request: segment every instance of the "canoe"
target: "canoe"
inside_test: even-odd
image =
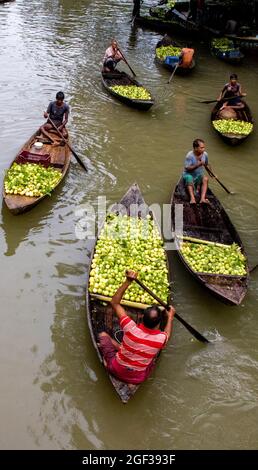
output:
[[[124,72],[114,71],[116,72],[102,72],[102,83],[105,89],[113,96],[125,104],[131,107],[136,108],[140,110],[148,110],[154,103],[154,99],[146,100],[134,99],[127,97],[123,96],[116,92],[110,88],[116,85],[123,85],[121,86],[133,85],[139,87],[143,86],[139,82]]]
[[[140,26],[159,31],[167,32],[173,34],[184,34],[184,36],[196,37],[200,36],[202,32],[198,25],[192,21],[188,19],[185,13],[189,8],[189,2],[177,2],[177,8],[174,8],[168,12],[165,16],[161,16],[159,11],[158,13],[158,7],[149,9],[150,14],[141,15],[135,19],[135,24]]]
[[[241,248],[241,252],[246,256],[243,244],[240,237],[220,202],[209,188],[207,196],[211,204],[201,204],[191,205],[182,178],[181,178],[176,186],[171,199],[171,216],[173,233],[175,233],[175,207],[178,203],[183,205],[183,236],[195,238],[228,245],[235,243]],[[179,257],[188,270],[199,283],[208,289],[211,293],[224,302],[231,305],[239,305],[245,297],[247,291],[249,272],[247,261],[246,264],[247,274],[242,276],[202,273],[194,271],[180,251],[180,244],[181,238],[175,234],[175,242]]]
[[[40,129],[32,135],[32,136],[23,146],[17,154],[10,167],[10,169],[15,161],[20,161],[21,154],[29,157],[29,161],[34,161],[39,158],[43,160],[45,157],[50,158],[50,166],[52,166],[62,173],[62,177],[58,183],[53,189],[54,190],[62,181],[65,177],[69,167],[71,158],[71,152],[66,143],[64,146],[60,145],[61,139],[55,132],[49,132],[54,142],[52,143],[44,136],[41,133]],[[50,196],[46,195],[38,197],[33,197],[22,195],[6,194],[5,190],[3,190],[3,197],[7,207],[15,215],[21,214],[30,210],[44,199]],[[34,142],[39,141],[43,142],[43,147],[39,150],[34,148]]]
[[[120,333],[120,328],[118,320],[109,303],[112,298],[100,296],[97,294],[90,294],[89,289],[89,276],[98,238],[97,238],[92,249],[90,264],[90,268],[88,274],[86,294],[86,304],[87,320],[93,344],[99,359],[103,365],[116,392],[123,403],[127,403],[130,398],[134,395],[139,386],[125,383],[111,375],[107,370],[103,361],[101,351],[98,346],[98,332],[105,331],[117,340],[117,332]],[[145,202],[137,184],[133,184],[129,189],[118,204],[116,204],[110,209],[110,213],[118,214],[121,209],[121,205],[126,208],[127,214],[130,215],[130,208],[135,203],[134,209],[139,207],[139,212],[137,211],[140,218],[145,218],[146,215],[152,214],[147,205],[143,215],[143,206]],[[138,303],[123,299],[121,302],[128,313],[137,323],[141,323],[142,312],[148,305]],[[102,299],[107,301],[104,305]],[[132,216],[135,217],[135,211]]]
[[[257,53],[258,47],[258,38],[256,35],[250,36],[242,36],[226,35],[229,39],[233,39],[235,44],[242,49],[246,50],[250,52],[254,52]]]
[[[170,61],[168,56],[163,59],[160,59],[157,55],[157,51],[160,47],[167,46],[179,47],[181,48],[185,46],[179,46],[171,38],[166,35],[159,41],[158,42],[155,49],[155,62],[160,65],[167,69],[172,73],[175,67],[175,63],[172,62],[174,61]],[[187,74],[193,70],[195,66],[195,60],[194,57],[191,63],[188,67],[183,67],[179,65],[176,70],[175,74],[183,75]]]
[[[213,121],[215,121],[219,119],[219,111],[223,103],[224,102],[218,102],[214,107],[211,113],[211,122],[212,126],[214,129],[226,143],[227,143],[234,146],[239,144],[241,143],[248,138],[253,131],[253,128],[250,133],[246,135],[244,134],[229,133],[225,133],[221,132],[214,127]],[[251,111],[249,107],[246,102],[243,101],[245,105],[246,106],[242,109],[238,110],[237,113],[238,119],[236,120],[247,122],[251,124],[253,124],[253,119]]]
[[[221,39],[213,39],[211,42],[211,51],[212,55],[225,62],[235,65],[240,64],[243,60],[244,59],[244,55],[240,50],[238,47],[235,47],[233,41],[228,39],[229,38],[225,38],[225,41],[228,41],[228,44],[229,50],[224,50],[218,46],[216,46],[216,41],[218,41]]]

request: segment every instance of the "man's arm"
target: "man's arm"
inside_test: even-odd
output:
[[[169,310],[167,312],[166,310],[167,316],[167,321],[166,325],[164,329],[164,331],[167,335],[168,339],[169,340],[171,336],[173,324],[174,314],[175,316],[176,311],[174,307],[170,306]]]
[[[221,92],[218,98],[217,99],[218,102],[222,100],[224,97],[227,87],[228,86],[224,86],[224,87]]]
[[[203,162],[201,161],[200,160],[197,164],[193,165],[185,166],[185,170],[188,171],[192,171],[203,165]]]
[[[60,125],[58,129],[61,130],[65,127],[68,121],[68,119],[69,111],[67,110],[64,115],[64,120],[62,124]]]
[[[48,118],[51,111],[52,102],[50,102],[48,106],[47,111],[44,112],[44,118]]]
[[[133,281],[135,279],[136,279],[138,274],[132,271],[128,271],[126,274],[127,279],[124,282],[118,289],[117,291],[112,298],[111,303],[111,305],[120,321],[122,316],[126,315],[126,311],[125,310],[120,304],[120,303],[125,292]]]

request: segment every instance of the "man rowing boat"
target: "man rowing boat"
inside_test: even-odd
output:
[[[70,110],[68,104],[63,101],[65,97],[63,92],[59,91],[56,95],[56,100],[49,103],[47,110],[44,114],[44,118],[50,118],[56,126],[63,136],[65,138],[69,137],[67,131],[65,127],[68,121],[68,117]],[[53,140],[47,131],[54,130],[52,125],[49,121],[41,127],[41,132],[46,136],[52,141]]]
[[[245,107],[245,104],[242,102],[241,97],[246,95],[246,93],[242,93],[241,83],[238,83],[238,78],[236,74],[230,74],[230,80],[223,88],[218,98],[218,102],[223,99],[230,98],[229,100],[224,102],[220,109],[220,117],[230,118],[232,115],[225,113],[233,110],[234,115],[234,110],[236,111]]]
[[[110,46],[106,49],[103,61],[103,72],[114,72],[116,66],[120,60],[124,60],[124,59],[118,47],[117,41],[113,39]]]
[[[186,156],[184,169],[183,176],[184,184],[186,185],[188,192],[190,196],[190,204],[196,204],[196,198],[195,196],[200,194],[200,203],[209,203],[209,201],[206,197],[208,186],[208,176],[204,175],[204,167],[208,165],[208,155],[205,149],[205,142],[201,139],[195,139],[193,142],[193,150],[188,152]]]
[[[118,318],[124,334],[121,345],[110,337],[107,333],[103,332],[99,333],[99,346],[102,352],[104,358],[104,362],[109,372],[122,381],[131,384],[138,384],[146,380],[150,374],[157,354],[165,347],[172,333],[172,324],[175,313],[175,309],[171,305],[167,314],[167,322],[163,332],[159,330],[162,314],[160,309],[156,306],[148,307],[143,313],[143,322],[138,325],[128,316],[125,310],[120,303],[125,292],[133,281],[137,277],[137,273],[129,270],[126,275],[126,280],[120,287],[112,298],[111,304]]]

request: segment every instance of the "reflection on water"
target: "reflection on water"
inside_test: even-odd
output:
[[[178,311],[187,321],[213,341],[207,348],[197,341],[176,321],[174,337],[163,354],[153,375],[127,406],[122,406],[99,362],[91,343],[85,315],[85,287],[91,244],[85,240],[76,240],[75,225],[78,221],[78,208],[89,202],[96,208],[98,195],[106,196],[108,205],[120,199],[130,184],[137,181],[148,204],[167,203],[181,172],[185,155],[195,137],[205,138],[212,167],[224,184],[235,192],[235,196],[229,196],[214,182],[211,186],[224,205],[244,242],[251,264],[258,263],[257,240],[257,131],[239,148],[228,148],[212,130],[210,124],[211,105],[201,104],[199,100],[215,98],[231,72],[231,67],[210,56],[205,44],[197,44],[197,67],[191,77],[175,77],[168,86],[169,73],[153,63],[155,46],[161,36],[156,32],[130,27],[132,1],[114,1],[58,0],[54,5],[52,0],[18,0],[0,7],[0,146],[1,190],[3,174],[21,146],[43,121],[42,114],[59,89],[63,89],[71,108],[69,127],[75,149],[90,168],[87,175],[73,159],[67,178],[54,194],[28,213],[17,217],[11,215],[3,204],[0,217],[1,266],[1,328],[0,332],[1,370],[1,448],[130,449],[162,449],[253,448],[257,446],[257,318],[258,287],[257,270],[251,277],[248,295],[239,309],[224,305],[195,283],[174,254],[169,253],[173,277],[174,301]],[[115,35],[137,77],[155,95],[156,103],[148,113],[139,113],[113,100],[102,87],[99,72],[104,50]],[[255,57],[247,57],[238,72],[254,115],[258,113],[256,95],[258,67]]]

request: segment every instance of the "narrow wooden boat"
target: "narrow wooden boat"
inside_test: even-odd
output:
[[[88,324],[93,344],[99,358],[109,376],[109,378],[122,402],[127,403],[130,398],[134,395],[139,386],[125,383],[111,375],[106,369],[101,352],[98,346],[98,335],[101,331],[105,331],[112,337],[117,340],[117,333],[121,334],[118,320],[109,303],[111,298],[89,293],[89,278],[97,241],[96,239],[95,244],[92,250],[90,265],[87,282],[86,297],[86,307]],[[138,217],[143,218],[150,214],[152,217],[152,214],[145,202],[137,184],[133,184],[129,189],[118,204],[115,204],[109,212],[117,214],[121,211],[121,204],[126,210],[128,216],[137,217],[135,208],[139,208]],[[147,305],[126,300],[123,299],[121,302],[128,313],[137,323],[141,322],[143,310],[147,307]],[[133,207],[133,215],[129,210]],[[142,209],[144,205],[146,210]],[[103,300],[106,301],[104,305]]]
[[[172,38],[166,35],[157,43],[155,50],[155,62],[160,65],[167,69],[172,73],[174,69],[177,62],[173,62],[168,56],[163,59],[160,59],[157,54],[158,49],[161,47],[168,46],[179,47],[179,45],[178,44],[174,42]],[[195,66],[195,60],[194,57],[190,65],[187,67],[178,66],[175,73],[180,75],[184,75],[187,74],[193,70]],[[180,46],[181,48],[185,46]]]
[[[134,99],[127,97],[123,96],[116,92],[110,87],[117,85],[123,85],[121,86],[133,85],[139,87],[143,86],[139,82],[124,72],[114,71],[116,72],[102,72],[102,82],[105,89],[113,96],[117,99],[131,107],[136,108],[140,110],[148,110],[154,103],[154,99],[146,100]]]
[[[171,207],[172,229],[175,234],[175,206],[179,204],[183,205],[183,237],[192,237],[208,241],[230,245],[235,242],[241,249],[241,252],[246,256],[243,244],[236,230],[220,202],[209,188],[207,196],[211,204],[198,204],[194,205],[190,204],[188,195],[182,177],[176,186],[171,198]],[[183,255],[180,250],[180,245],[181,239],[176,233],[175,240],[178,254],[181,260],[188,270],[199,283],[208,288],[210,292],[224,302],[233,305],[239,305],[245,297],[247,291],[249,272],[248,266],[246,262],[247,275],[242,276],[238,276],[197,272],[192,269]]]
[[[20,160],[21,154],[27,154],[25,158],[29,157],[30,162],[36,161],[41,155],[50,158],[50,166],[52,166],[62,173],[62,178],[53,190],[58,186],[65,177],[69,167],[71,158],[71,153],[67,144],[63,145],[60,145],[62,139],[54,132],[49,132],[49,134],[53,140],[52,144],[38,129],[32,136],[23,146],[18,153],[12,163]],[[9,210],[15,215],[21,214],[30,210],[45,198],[50,196],[46,195],[38,197],[31,197],[23,195],[6,194],[4,189],[3,194],[4,200]],[[34,144],[38,141],[43,142],[43,147],[39,150],[34,148]]]
[[[218,101],[214,107],[211,113],[211,122],[212,126],[217,133],[225,142],[229,144],[234,146],[239,144],[248,138],[253,131],[253,128],[249,134],[245,134],[229,133],[221,132],[214,127],[214,121],[220,119],[219,114],[220,109],[223,103]],[[237,110],[237,120],[247,122],[253,125],[253,119],[251,111],[249,107],[246,102],[244,102],[245,106],[244,108]]]
[[[258,49],[258,39],[257,35],[244,36],[226,35],[229,39],[233,39],[235,44],[239,47],[241,47],[241,49],[246,50],[249,52],[253,52],[257,53]]]
[[[219,46],[219,42],[217,46],[216,43],[222,39],[217,39],[212,39],[211,43],[211,47],[210,47],[212,55],[223,61],[231,64],[236,65],[240,64],[243,60],[244,58],[244,54],[240,51],[239,47],[235,46],[233,41],[226,38],[224,40],[228,47],[228,50],[225,50],[225,48]]]

